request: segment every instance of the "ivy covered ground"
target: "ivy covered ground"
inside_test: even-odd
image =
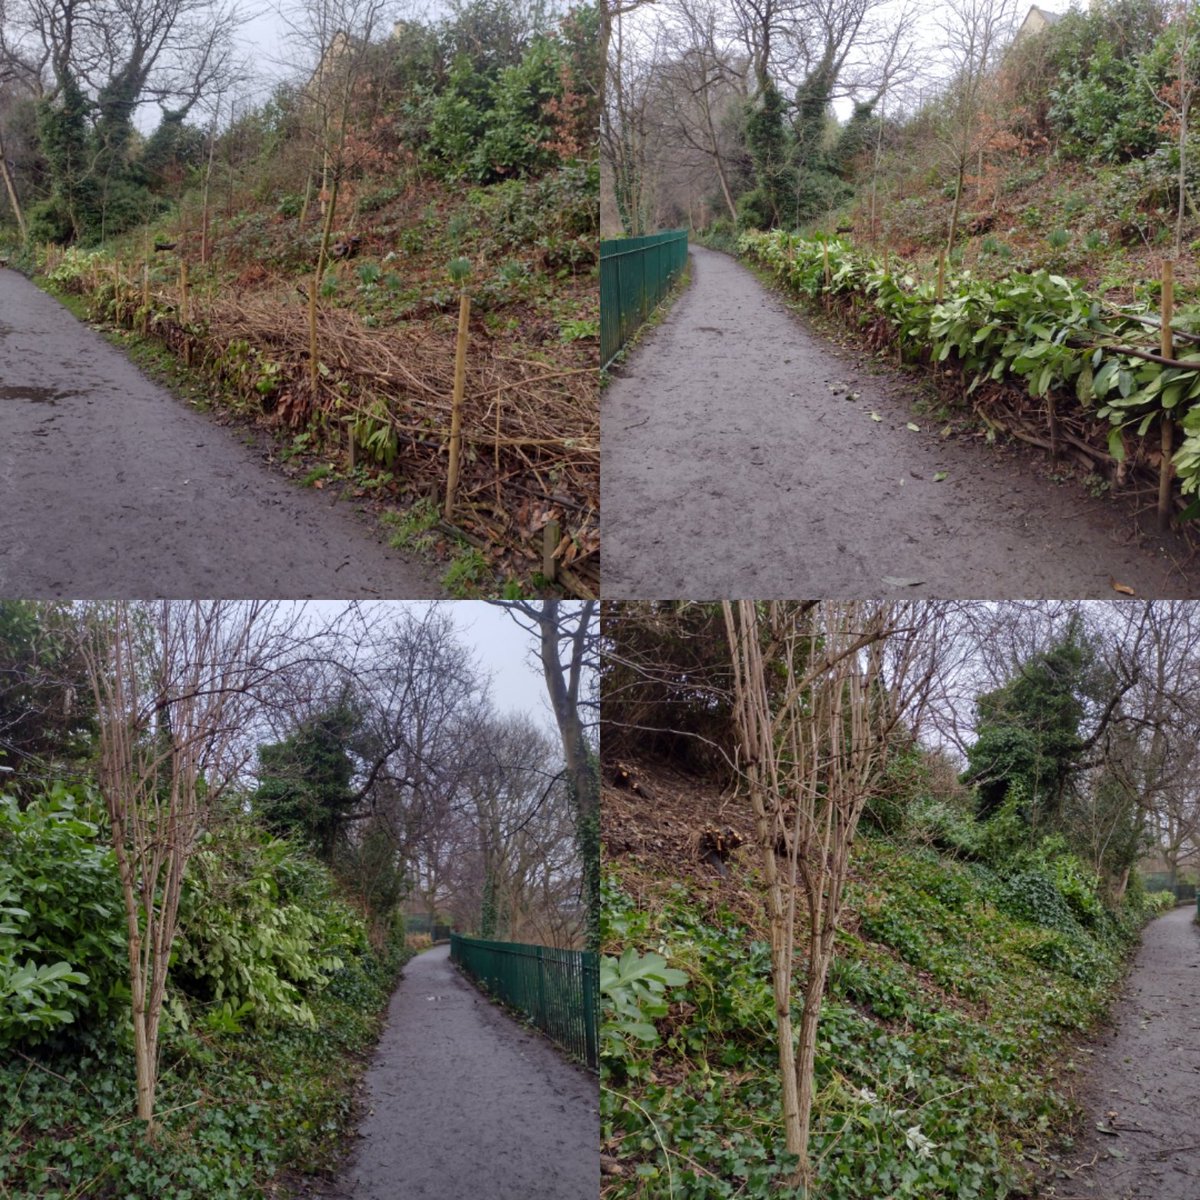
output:
[[[1104,1012],[1142,921],[1170,900],[1131,890],[1116,914],[1101,903],[1093,880],[1057,838],[1019,856],[1002,853],[1004,817],[980,827],[952,805],[933,797],[918,772],[909,779],[905,821],[878,804],[856,847],[856,863],[819,1033],[813,1146],[818,1196],[825,1200],[877,1197],[989,1199],[1020,1194],[1044,1148],[1070,1125],[1071,1044]],[[602,1136],[607,1200],[671,1196],[683,1200],[768,1196],[792,1163],[782,1148],[769,962],[756,859],[749,845],[734,850],[722,868],[700,859],[700,832],[710,821],[746,838],[752,829],[747,806],[707,780],[639,763],[605,791],[605,955],[659,953],[672,972],[659,1005],[611,963],[605,977],[607,1019],[624,1021],[626,1033],[609,1026],[603,1071]],[[638,1005],[654,1031],[634,1029]]]

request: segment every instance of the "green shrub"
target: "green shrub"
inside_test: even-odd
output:
[[[128,999],[124,906],[113,852],[100,839],[98,806],[89,792],[57,783],[22,812],[13,798],[0,796],[0,1045],[37,1042],[60,1028],[105,1015]]]
[[[280,1022],[311,1026],[315,1023],[309,1000],[352,955],[367,955],[370,949],[363,921],[335,896],[329,874],[287,841],[272,838],[246,823],[221,832],[220,838],[193,856],[180,905],[180,929],[171,981],[193,1000],[211,1008],[207,1018],[220,1028],[238,1029],[244,1019],[259,1027]]]

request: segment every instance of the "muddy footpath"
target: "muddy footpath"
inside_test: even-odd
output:
[[[1035,1194],[1042,1200],[1196,1200],[1200,1193],[1200,929],[1194,922],[1195,906],[1186,904],[1149,924],[1107,1031],[1096,1041],[1078,1048],[1074,1056],[1081,1073],[1075,1096],[1084,1113],[1076,1142],[1047,1174]]]
[[[148,380],[119,350],[15,271],[0,269],[0,594],[34,598],[139,596],[427,598],[444,594],[435,572],[389,548],[372,520],[328,492],[297,487],[269,465],[270,449],[244,443],[238,435]]]
[[[367,1114],[358,1128],[359,1140],[335,1182],[300,1194],[339,1200],[594,1200],[599,1191],[599,1089],[596,1077],[566,1061],[540,1034],[528,1030],[490,1003],[449,961],[448,946],[437,946],[410,961],[390,1005],[386,1028],[365,1079]]]
[[[1115,582],[1151,598],[1194,595],[1198,580],[1182,573],[1188,551],[1177,538],[1150,535],[1124,504],[1090,495],[1076,479],[1052,479],[1053,464],[1025,447],[990,447],[977,440],[941,436],[940,422],[913,409],[921,390],[913,376],[816,335],[744,266],[725,255],[694,246],[691,282],[665,319],[617,368],[601,399],[606,598],[715,598],[820,595],[890,595],[981,598],[1116,597]]]

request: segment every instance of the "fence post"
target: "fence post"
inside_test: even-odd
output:
[[[1161,456],[1157,514],[1159,531],[1169,529],[1171,513],[1171,496],[1173,433],[1173,420],[1165,410],[1160,420],[1161,432],[1160,452]],[[1173,358],[1173,341],[1171,325],[1173,317],[1173,261],[1165,258],[1162,264],[1161,325],[1161,355],[1166,358]]]
[[[594,951],[584,951],[581,958],[581,973],[585,1030],[584,1028],[587,1061],[594,1069],[599,1066],[597,1006],[598,994],[598,958]]]
[[[451,421],[449,456],[449,469],[444,516],[447,521],[452,519],[456,491],[458,482],[461,439],[461,413],[464,391],[468,324],[470,307],[469,295],[464,287],[461,295],[459,321],[456,344],[456,359]]]
[[[551,520],[544,526],[543,535],[543,553],[542,574],[547,582],[553,582],[557,574],[557,562],[555,554],[560,538],[560,526],[558,520]]]

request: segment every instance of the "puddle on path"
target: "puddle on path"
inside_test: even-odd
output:
[[[76,391],[42,387],[26,386],[0,386],[0,400],[22,400],[33,403],[55,404],[58,400],[81,394]]]

